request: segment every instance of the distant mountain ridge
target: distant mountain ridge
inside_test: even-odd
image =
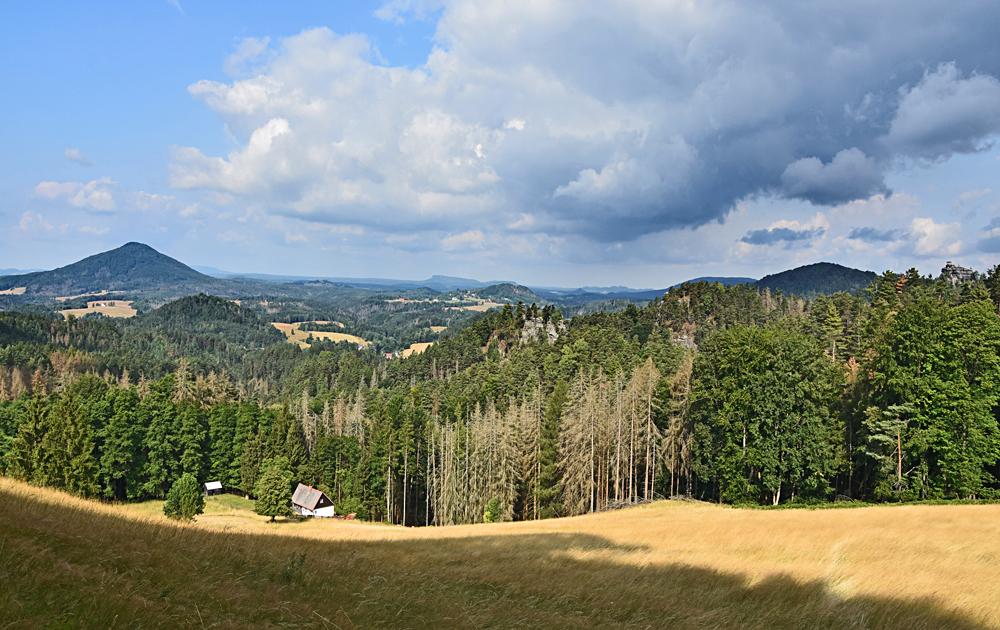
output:
[[[485,299],[533,302],[549,301],[561,304],[577,304],[612,300],[647,301],[660,297],[670,289],[632,289],[623,286],[567,288],[533,287],[505,281],[483,281],[467,278],[438,275],[419,281],[376,278],[347,278],[258,274],[239,274],[208,268],[215,276],[207,275],[142,243],[130,242],[118,248],[90,256],[70,265],[51,270],[0,276],[0,292],[24,287],[24,299],[44,299],[105,291],[134,292],[156,297],[161,303],[167,298],[200,293],[232,296],[241,294],[280,293],[304,296],[314,286],[325,285],[384,291],[401,291],[428,290],[436,292],[473,291]],[[868,286],[876,277],[875,273],[826,262],[820,262],[766,276],[759,280],[747,277],[709,276],[694,278],[685,282],[716,282],[726,285],[751,284],[759,288],[790,294],[809,296],[839,292],[857,292]],[[14,299],[9,292],[4,298]]]

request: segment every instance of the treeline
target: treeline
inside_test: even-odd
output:
[[[585,513],[673,495],[733,503],[779,504],[849,499],[883,501],[996,498],[1000,468],[1000,323],[996,272],[983,280],[956,285],[911,273],[881,275],[863,296],[842,294],[805,301],[747,287],[700,283],[679,287],[645,307],[574,317],[553,342],[523,333],[559,320],[554,310],[511,306],[482,316],[415,358],[387,361],[349,348],[329,346],[289,353],[279,378],[248,378],[197,368],[182,360],[173,372],[151,381],[111,369],[90,369],[85,349],[60,347],[28,377],[15,352],[0,375],[0,447],[5,473],[86,495],[123,500],[159,497],[185,472],[235,488],[252,489],[265,459],[287,457],[295,480],[324,488],[341,510],[406,525],[476,522],[487,518],[530,519]],[[9,347],[35,348],[32,335],[13,326]]]

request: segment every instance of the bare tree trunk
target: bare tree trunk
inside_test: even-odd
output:
[[[408,453],[409,449],[408,445],[404,444],[404,461],[403,482],[402,511],[402,525],[406,527],[407,509],[407,496],[408,474]]]

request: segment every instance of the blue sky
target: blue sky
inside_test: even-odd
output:
[[[438,272],[539,284],[663,286],[696,275],[759,275],[822,259],[877,270],[915,266],[929,274],[950,259],[984,269],[1000,259],[1000,46],[992,26],[1000,22],[1000,7],[994,2],[925,2],[760,4],[753,10],[736,1],[488,2],[174,2],[5,4],[0,9],[0,79],[5,87],[0,168],[0,267],[46,268],[137,239],[191,264],[260,272],[419,278]]]

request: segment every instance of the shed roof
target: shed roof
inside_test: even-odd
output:
[[[204,484],[205,490],[219,490],[223,489],[223,484],[218,481],[209,481]]]
[[[292,496],[292,504],[312,510],[316,509],[317,506],[325,495],[323,492],[315,488],[299,483]],[[330,501],[328,497],[326,501]]]

